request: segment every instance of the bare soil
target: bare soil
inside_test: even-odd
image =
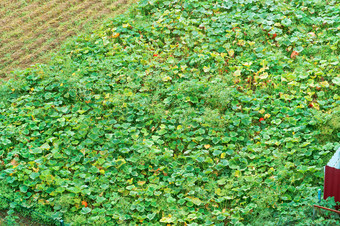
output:
[[[16,221],[17,224],[21,226],[46,226],[45,224],[41,224],[36,222],[37,221],[31,221],[33,220],[27,217],[20,216],[19,214],[15,214],[18,218]],[[1,211],[0,209],[0,226],[8,226],[12,225],[12,222],[7,222],[5,218],[8,215],[6,211]]]
[[[90,0],[86,1],[80,0],[54,0],[50,1],[40,0],[25,1],[19,0],[11,0],[4,3],[0,3],[1,7],[0,12],[0,79],[6,79],[10,71],[17,69],[22,69],[36,63],[44,63],[47,55],[53,50],[55,52],[62,43],[71,36],[83,33],[85,27],[89,28],[93,28],[100,24],[103,19],[111,17],[121,13],[126,10],[128,6],[137,1],[135,0]]]

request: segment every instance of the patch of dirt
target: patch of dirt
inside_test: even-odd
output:
[[[30,218],[21,216],[19,214],[15,214],[13,215],[18,217],[18,219],[16,221],[17,224],[21,226],[46,226],[46,224],[41,224],[35,221],[32,221]],[[8,226],[12,225],[12,222],[9,222],[5,220],[6,216],[8,216],[7,211],[0,210],[0,225],[3,226]]]
[[[14,0],[4,4],[0,12],[0,24],[4,25],[0,27],[0,80],[7,77],[8,72],[16,68],[24,68],[36,63],[43,63],[45,59],[49,59],[47,56],[50,51],[55,51],[69,37],[78,33],[82,33],[84,26],[91,28],[95,28],[100,22],[98,18],[104,19],[110,17],[112,17],[123,12],[132,4],[137,0],[90,0],[86,1],[80,0],[62,0],[42,1],[36,0],[24,2],[26,3],[21,5],[22,1]]]

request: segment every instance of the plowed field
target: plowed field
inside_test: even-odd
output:
[[[6,77],[7,73],[16,68],[24,68],[35,63],[44,62],[51,50],[55,51],[57,47],[69,37],[74,35],[83,33],[98,25],[107,17],[112,17],[124,11],[134,0],[53,0],[49,1],[41,0],[24,1],[20,0],[6,0],[0,2],[0,77]]]

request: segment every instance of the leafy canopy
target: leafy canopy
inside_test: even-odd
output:
[[[48,65],[38,65],[16,73],[18,79],[3,83],[0,88],[0,180],[15,192],[13,196],[27,206],[44,206],[47,211],[54,212],[54,217],[65,217],[68,222],[101,224],[108,223],[129,224],[142,223],[163,224],[218,225],[244,223],[271,223],[280,224],[311,221],[309,205],[316,201],[316,193],[323,183],[323,167],[339,144],[339,81],[340,5],[334,1],[271,1],[267,0],[209,1],[192,0],[180,1],[142,0],[126,14],[106,22],[90,35],[75,38],[53,57]],[[316,221],[326,222],[321,218]]]

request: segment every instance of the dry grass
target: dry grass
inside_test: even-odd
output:
[[[84,30],[90,30],[94,27],[99,25],[102,20],[108,17],[112,17],[124,11],[130,4],[137,1],[135,0],[35,0],[27,1],[23,0],[4,0],[0,2],[0,77],[5,78],[11,70],[19,68],[24,68],[35,63],[40,63],[45,61],[50,51],[54,51],[69,37],[76,34],[84,33]]]

